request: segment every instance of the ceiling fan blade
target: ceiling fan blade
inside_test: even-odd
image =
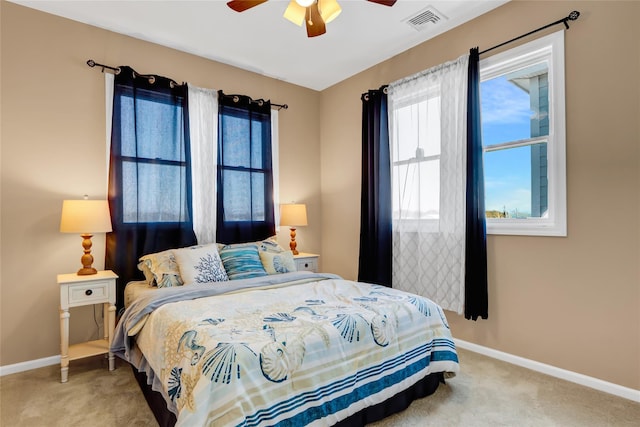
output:
[[[305,17],[307,33],[308,37],[315,37],[326,33],[326,26],[324,21],[319,11],[317,2],[314,2],[313,4],[307,7],[307,13]]]
[[[241,12],[261,4],[269,0],[232,0],[227,2],[227,6],[237,12]]]
[[[396,3],[397,0],[368,0],[368,1],[379,4],[391,7],[392,6]]]

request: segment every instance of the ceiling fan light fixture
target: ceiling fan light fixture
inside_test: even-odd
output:
[[[318,4],[321,16],[326,24],[334,20],[341,12],[341,8],[336,0],[318,0]]]
[[[306,8],[300,5],[297,0],[291,0],[287,8],[284,13],[284,17],[293,23],[301,27],[305,19],[306,12]]]
[[[302,7],[306,8],[307,7],[314,3],[317,0],[294,0],[296,3]]]

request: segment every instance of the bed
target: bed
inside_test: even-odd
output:
[[[225,280],[202,283],[188,278],[181,286],[154,287],[145,282],[132,282],[126,286],[126,308],[118,322],[111,349],[116,355],[130,363],[160,425],[197,426],[243,426],[364,425],[404,409],[415,399],[431,394],[446,377],[454,376],[458,370],[457,352],[442,308],[426,298],[382,286],[346,280],[332,274],[291,271],[255,275],[247,274]],[[218,252],[219,247],[209,247],[209,252]]]

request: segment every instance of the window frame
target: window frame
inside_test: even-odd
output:
[[[273,112],[268,104],[269,120],[254,120],[268,126],[268,138],[263,137],[266,129],[262,129],[260,164],[259,167],[251,164],[247,166],[225,164],[224,157],[225,145],[233,143],[225,139],[221,130],[224,122],[223,116],[234,117],[248,120],[249,126],[253,126],[252,114],[266,116],[264,111],[258,111],[264,107],[260,104],[257,110],[250,106],[250,102],[257,102],[246,97],[239,105],[231,104],[226,104],[226,108],[221,108],[223,103],[222,96],[228,95],[219,96],[217,151],[217,204],[216,233],[220,241],[242,239],[246,239],[248,233],[255,237],[256,234],[274,235],[275,231],[276,210],[275,206],[274,189],[277,185],[274,179],[274,170],[273,159],[274,155]],[[255,174],[262,174],[264,178],[264,192],[262,196],[265,210],[263,218],[237,219],[225,218],[225,195],[223,174],[230,171],[247,174],[250,182]],[[270,230],[274,229],[268,233],[264,230]],[[248,214],[253,215],[253,210]],[[273,227],[270,226],[273,220]]]
[[[141,220],[140,210],[133,212],[127,211],[127,193],[125,189],[124,172],[127,164],[132,164],[135,168],[140,165],[155,166],[166,166],[178,169],[180,178],[184,182],[190,179],[189,148],[189,134],[184,132],[185,128],[183,123],[183,132],[181,144],[184,146],[182,150],[180,159],[171,159],[155,158],[134,154],[123,154],[123,142],[122,129],[115,129],[119,134],[120,145],[118,154],[113,155],[115,171],[119,176],[121,184],[119,188],[120,195],[116,199],[117,206],[115,220],[119,227],[123,229],[141,226],[151,226],[163,228],[172,228],[184,224],[192,224],[193,220],[191,201],[191,194],[190,185],[186,185],[185,192],[185,198],[181,200],[181,206],[178,213],[179,220],[174,219],[168,220],[161,218],[160,214],[156,212],[156,218],[151,220],[151,211],[143,211]],[[112,114],[122,113],[123,100],[135,98],[132,94],[136,93],[138,98],[154,104],[165,104],[180,107],[181,121],[185,121],[184,110],[184,104],[185,96],[168,93],[162,90],[142,89],[135,89],[131,86],[124,84],[119,85],[113,83],[113,89],[111,96],[111,106]],[[111,135],[108,135],[107,151],[108,149],[107,174],[109,175],[109,165],[111,154]],[[136,216],[137,220],[131,220],[129,216]],[[111,120],[110,131],[114,131]],[[178,98],[181,102],[174,102]],[[118,99],[114,100],[114,94]]]
[[[435,218],[401,218],[398,210],[394,210],[396,199],[394,190],[395,182],[394,177],[396,176],[398,168],[404,165],[417,164],[436,161],[438,170],[440,170],[441,149],[438,146],[438,153],[418,156],[417,151],[415,156],[407,159],[394,161],[393,153],[390,154],[391,194],[392,199],[391,216],[394,230],[399,229],[399,222],[402,221],[404,232],[416,232],[420,230],[428,232],[437,232],[440,221],[440,204],[438,201],[438,216]],[[441,93],[437,85],[433,85],[421,93],[411,95],[399,100],[393,111],[389,110],[389,114],[397,114],[396,112],[404,108],[416,106],[422,103],[427,103],[435,99],[439,105],[441,98]],[[390,147],[392,152],[396,147]],[[438,186],[438,193],[440,193],[440,186]],[[390,121],[396,122],[396,120],[390,119]]]
[[[544,60],[548,62],[549,97],[549,135],[542,138],[538,137],[523,141],[513,141],[517,145],[526,141],[528,146],[534,140],[545,139],[547,143],[548,210],[546,217],[521,219],[509,218],[486,218],[487,234],[500,235],[549,236],[567,237],[566,178],[565,68],[564,53],[564,29],[519,46],[481,60],[480,65],[480,82],[497,77],[511,71],[535,64]],[[491,151],[493,147],[483,146],[483,154],[487,151]]]

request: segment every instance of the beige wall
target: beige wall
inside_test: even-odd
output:
[[[0,367],[59,354],[57,273],[76,271],[79,266],[79,237],[58,233],[61,200],[85,195],[104,196],[106,179],[104,135],[104,91],[101,73],[84,65],[88,58],[114,65],[127,64],[142,72],[160,74],[199,85],[289,104],[289,110],[281,112],[281,200],[308,202],[310,225],[298,231],[299,247],[308,252],[320,252],[322,268],[353,280],[357,274],[360,193],[361,93],[458,56],[473,46],[485,48],[563,16],[575,8],[583,14],[566,34],[567,114],[568,238],[489,236],[490,319],[471,322],[448,312],[454,337],[640,390],[640,169],[639,165],[640,113],[640,32],[635,22],[640,15],[639,2],[531,2],[515,1],[355,76],[320,93],[8,3],[1,2],[1,200]],[[95,334],[91,310],[78,309],[71,314],[72,341],[88,338]],[[96,264],[102,265],[104,238],[94,240]],[[288,232],[283,231],[279,240],[286,245]]]
[[[163,47],[109,32],[3,1],[1,5],[1,163],[1,244],[0,367],[60,354],[57,273],[75,272],[80,267],[81,241],[79,236],[62,234],[58,231],[62,200],[87,194],[94,198],[104,198],[106,194],[106,168],[104,78],[98,69],[91,69],[85,64],[88,59],[111,65],[130,65],[139,72],[159,74],[203,87],[222,89],[228,93],[240,93],[289,105],[289,109],[280,111],[280,188],[282,201],[294,200],[308,204],[309,226],[299,230],[297,241],[306,252],[320,252],[321,227],[319,144],[319,93],[314,91]],[[96,336],[92,308],[83,307],[71,310],[71,338],[74,343]],[[93,250],[96,267],[104,267],[104,237],[95,236]],[[286,245],[289,238],[287,229],[278,237]]]
[[[568,234],[567,238],[502,236],[488,236],[489,319],[472,322],[449,311],[448,316],[454,337],[631,388],[640,389],[640,130],[640,31],[636,21],[640,18],[640,2],[534,2],[514,1],[376,66],[322,92],[321,107],[323,267],[349,278],[357,278],[360,192],[361,93],[459,56],[474,46],[486,48],[563,17],[578,9],[582,15],[566,34],[566,75]]]

